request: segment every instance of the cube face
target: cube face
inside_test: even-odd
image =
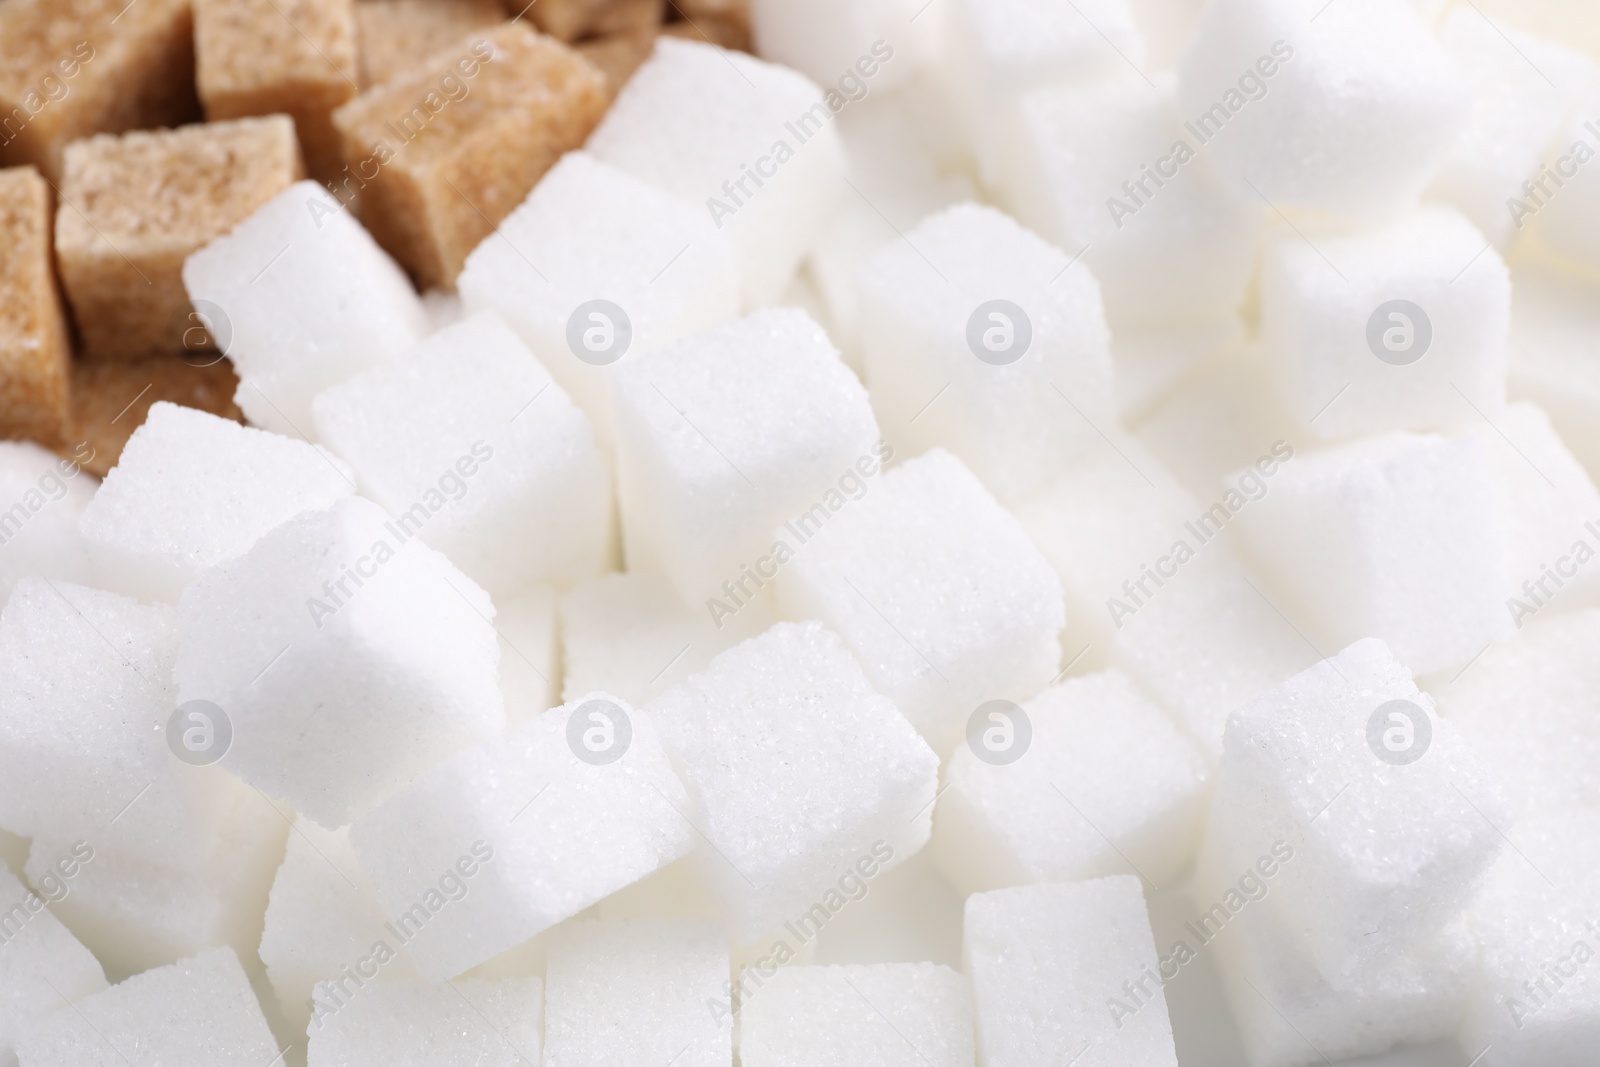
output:
[[[749,942],[806,913],[863,860],[874,868],[910,854],[927,842],[938,760],[889,701],[875,692],[839,639],[816,623],[784,623],[719,655],[706,670],[649,706],[692,797],[698,826],[712,852],[701,852],[707,874],[726,907],[735,941]]]
[[[1131,74],[1097,84],[1037,89],[1020,99],[1005,152],[1004,187],[1008,200],[1025,224],[1069,252],[1079,252],[1101,285],[1109,317],[1118,322],[1167,322],[1238,305],[1254,275],[1262,221],[1261,206],[1238,199],[1198,156],[1194,136],[1183,129],[1170,74],[1149,85]]]
[[[385,83],[418,67],[438,51],[440,43],[459,39],[476,30],[483,30],[505,19],[506,10],[499,0],[359,0],[355,5],[362,72],[362,89]]]
[[[1558,135],[1552,153],[1557,156],[1551,169],[1567,181],[1564,187],[1555,185],[1542,170],[1536,180],[1535,193],[1522,199],[1517,212],[1525,221],[1529,244],[1566,263],[1590,272],[1600,266],[1600,255],[1595,252],[1593,242],[1600,233],[1600,180],[1579,162],[1592,158],[1596,126],[1600,126],[1600,89],[1591,84],[1578,105],[1566,130]],[[1530,218],[1525,212],[1529,210],[1538,212]]]
[[[504,724],[491,605],[485,593],[438,554],[395,526],[377,505],[356,497],[322,511],[306,513],[275,529],[243,556],[212,569],[186,589],[179,606],[180,652],[175,670],[180,700],[208,699],[230,715],[235,736],[227,768],[327,828],[343,826],[449,753],[492,734]],[[365,769],[359,778],[347,774],[354,759]]]
[[[517,726],[559,704],[563,676],[559,634],[558,601],[554,590],[547,586],[534,586],[519,594],[499,600],[496,604],[496,628],[500,643],[500,688],[506,706],[508,725]]]
[[[199,117],[193,80],[194,48],[191,4],[185,0],[160,0],[132,12],[114,0],[28,0],[8,5],[0,16],[0,37],[9,43],[0,77],[0,165],[32,163],[54,182],[60,182],[62,151],[67,143],[95,133],[178,125]]]
[[[672,1062],[694,1067],[727,1067],[732,1061],[732,1015],[716,1016],[707,1006],[724,998],[730,970],[726,932],[715,920],[636,919],[611,922],[577,921],[561,925],[552,933],[546,968],[546,1061],[564,1067],[605,1064],[633,1065]]]
[[[69,395],[71,351],[52,266],[52,195],[46,182],[35,169],[18,167],[0,171],[0,236],[9,252],[0,266],[0,432],[7,437],[31,437],[49,445],[65,444],[71,430]]]
[[[85,511],[80,527],[99,585],[145,599],[176,602],[184,588],[206,568],[242,554],[263,535],[299,513],[328,507],[354,493],[354,477],[338,460],[312,445],[254,429],[190,408],[159,401],[129,441],[120,458]]]
[[[1067,680],[1022,705],[1031,729],[1027,746],[1016,761],[997,765],[979,758],[976,748],[962,746],[953,754],[935,817],[934,849],[942,870],[954,884],[975,892],[1038,882],[1080,881],[1135,869],[1162,885],[1184,869],[1198,844],[1210,774],[1207,759],[1125,675],[1112,671]]]
[[[844,639],[874,681],[940,754],[953,749],[970,714],[980,703],[997,698],[1024,699],[1046,685],[1058,670],[1064,609],[1060,582],[1014,518],[1001,509],[960,461],[939,449],[895,468],[860,501],[826,517],[816,508],[785,525],[778,535],[792,539],[795,557],[785,565],[778,582],[778,601],[788,617],[820,619]]]
[[[314,182],[300,182],[284,191],[229,233],[188,257],[182,273],[191,301],[206,301],[222,310],[233,330],[228,355],[242,379],[236,401],[254,424],[293,436],[303,436],[312,427],[310,404],[316,393],[408,350],[425,333],[426,321],[420,301],[402,272],[340,204]]]
[[[395,517],[397,528],[434,546],[495,595],[510,595],[538,582],[566,585],[599,572],[607,560],[612,516],[610,480],[588,420],[499,317],[491,312],[470,317],[430,336],[404,359],[369,371],[320,395],[313,404],[317,436],[352,464],[365,491]]]
[[[1408,672],[1379,640],[1363,640],[1239,709],[1229,718],[1205,847],[1213,867],[1268,853],[1281,841],[1293,851],[1293,863],[1285,863],[1273,887],[1282,913],[1320,972],[1335,984],[1432,938],[1460,909],[1503,845],[1499,829],[1510,817],[1506,801],[1481,761],[1451,724],[1433,714],[1432,699],[1417,690]]]
[[[0,1058],[12,1057],[6,1062],[14,1063],[14,1046],[20,1035],[63,1007],[62,996],[72,1001],[107,989],[101,965],[47,908],[45,899],[32,891],[4,866],[0,865],[0,916],[0,1001],[7,1008],[0,1020]]]
[[[205,1048],[209,1062],[231,1065],[270,1061],[279,1051],[235,953],[222,947],[140,975],[76,1003],[76,1011],[62,1012],[28,1031],[17,1046],[20,1060],[43,1067],[112,1067],[126,1062],[126,1054],[135,1052],[155,1062],[192,1056],[196,1048]]]
[[[570,700],[597,689],[616,694],[635,706],[643,706],[704,669],[715,655],[766,630],[775,621],[771,605],[763,601],[749,602],[732,616],[715,621],[701,608],[685,605],[664,575],[654,571],[604,575],[575,587],[560,599],[560,618],[564,699]]]
[[[370,879],[362,869],[344,830],[327,831],[304,819],[297,821],[287,839],[287,847],[271,887],[258,951],[285,1019],[295,1032],[306,1032],[308,1022],[314,1015],[320,1022],[341,1010],[346,992],[354,997],[354,989],[340,989],[344,969],[361,963],[381,940],[395,953],[377,974],[384,979],[412,980],[417,974],[383,926],[384,920]],[[317,988],[324,980],[330,984],[325,990]]]
[[[905,83],[921,64],[932,59],[940,43],[936,19],[924,24],[912,23],[919,10],[911,0],[871,0],[865,3],[834,0],[805,9],[773,0],[754,0],[748,5],[756,52],[762,57],[797,69],[822,86],[830,86],[852,70],[861,78],[870,78],[873,89],[883,91]]]
[[[17,582],[24,577],[39,576],[63,580],[82,585],[89,581],[89,561],[78,532],[78,520],[95,493],[98,482],[84,472],[77,458],[85,453],[76,451],[71,459],[61,458],[32,443],[0,441],[0,500],[10,502],[0,517],[0,594],[8,597]]]
[[[1006,889],[967,898],[963,948],[964,971],[972,984],[979,1055],[987,1067],[1005,1067],[1073,1061],[1102,1067],[1130,1063],[1177,1067],[1171,1028],[1159,982],[1150,988],[1158,958],[1138,878],[1119,876],[1081,883]],[[1108,1012],[1108,996],[1122,1007]]]
[[[916,450],[940,445],[958,454],[1002,500],[1016,503],[1064,471],[1072,461],[1104,446],[1094,426],[1114,423],[1108,334],[1097,283],[1086,269],[994,209],[964,203],[923,221],[907,238],[882,249],[860,269],[857,285],[866,379],[890,440]]]
[[[336,112],[347,173],[356,176],[341,199],[352,199],[358,189],[360,214],[381,244],[407,268],[423,287],[453,286],[467,256],[524,197],[564,152],[580,147],[605,111],[604,77],[577,53],[518,22],[459,39],[454,50],[436,53],[419,69],[368,91]]]
[[[590,417],[604,443],[612,442],[612,381],[618,370],[640,356],[734,317],[740,307],[738,261],[731,239],[716,230],[699,205],[656,188],[584,151],[564,156],[540,181],[531,194],[469,256],[457,283],[466,307],[474,311],[492,309],[500,313]],[[623,336],[602,309],[585,309],[594,301],[609,301],[626,315],[628,331]],[[593,326],[609,327],[610,332],[588,333]]]
[[[1474,436],[1451,438],[1395,433],[1300,458],[1277,475],[1271,493],[1242,513],[1235,525],[1246,550],[1314,628],[1333,642],[1350,642],[1375,635],[1389,642],[1412,670],[1425,675],[1467,662],[1488,644],[1509,635],[1512,622],[1498,591],[1510,587],[1505,572],[1505,533],[1498,511],[1497,490],[1481,439]]]
[[[866,391],[843,363],[822,329],[802,311],[766,311],[686,340],[622,369],[615,384],[619,477],[628,558],[658,560],[687,604],[699,604],[708,597],[733,596],[731,583],[765,551],[773,548],[772,533],[781,523],[845,484],[863,484],[857,462],[877,467],[878,432]]]
[[[439,1064],[470,1063],[491,1067],[511,1067],[540,1062],[542,1026],[542,982],[536,977],[501,979],[466,979],[443,987],[414,980],[375,984],[364,990],[322,1028],[312,1030],[307,1048],[308,1067],[339,1067],[354,1063],[381,1063],[404,1067],[434,1067]]]
[[[1593,414],[1600,409],[1600,374],[1588,357],[1588,339],[1597,319],[1589,280],[1546,263],[1533,263],[1513,271],[1514,293],[1511,346],[1514,356],[1511,362],[1509,384],[1513,396],[1536,401],[1549,415],[1560,436],[1593,477],[1600,476],[1600,424]]]
[[[985,184],[992,188],[1004,184],[1002,158],[991,123],[993,116],[1007,116],[1027,90],[1058,81],[1092,79],[1123,71],[1128,64],[1142,65],[1142,41],[1127,0],[1092,0],[1077,12],[1033,0],[962,0],[949,12],[944,77]]]
[[[1594,61],[1566,45],[1511,29],[1465,9],[1453,10],[1438,29],[1439,39],[1466,76],[1474,96],[1473,120],[1435,179],[1430,193],[1457,208],[1504,253],[1527,221],[1515,205],[1528,195],[1522,184],[1534,177],[1553,142],[1562,155],[1572,146],[1557,142],[1557,136],[1596,71]]]
[[[1600,808],[1577,807],[1528,819],[1517,826],[1520,856],[1508,852],[1494,867],[1469,912],[1482,970],[1471,994],[1457,1040],[1462,1049],[1487,1050],[1482,1062],[1493,1067],[1534,1064],[1576,1067],[1588,1055],[1600,1033],[1600,989],[1586,965],[1594,955],[1596,934],[1592,918],[1600,859],[1595,846]]]
[[[1600,611],[1591,609],[1530,620],[1513,640],[1492,647],[1454,686],[1437,686],[1440,712],[1455,726],[1487,764],[1506,793],[1518,824],[1546,813],[1600,805],[1600,795],[1589,772],[1600,746],[1600,732],[1595,729],[1596,664],[1591,652],[1600,636]]]
[[[317,178],[329,181],[339,169],[339,139],[329,117],[334,109],[357,93],[358,69],[356,3],[350,0],[196,0],[194,18],[197,85],[210,121],[283,112],[293,117],[309,167]]]
[[[391,930],[425,978],[437,983],[522,942],[691,851],[694,832],[684,815],[688,801],[666,758],[650,718],[602,694],[590,694],[435,766],[351,828],[350,839],[373,882]],[[440,879],[469,885],[466,894],[444,899]]]
[[[695,204],[705,204],[718,229],[728,228],[738,250],[745,308],[772,303],[787,284],[833,205],[844,195],[844,155],[831,121],[835,111],[812,82],[793,71],[711,46],[662,37],[651,59],[630,80],[587,145],[587,150],[604,161]]]
[[[56,221],[56,253],[63,284],[88,358],[117,359],[162,355],[200,347],[181,273],[186,257],[227,232],[304,175],[292,121],[281,115],[267,118],[193,125],[177,129],[98,136],[71,144],[66,151],[61,196],[65,206]]]
[[[1306,432],[1329,440],[1401,429],[1420,430],[1477,424],[1486,413],[1492,419],[1504,405],[1511,294],[1509,272],[1482,234],[1453,210],[1425,207],[1388,228],[1348,237],[1320,238],[1315,249],[1297,234],[1282,230],[1270,240],[1262,283],[1262,319],[1268,357],[1280,398]]]
[[[1239,196],[1259,196],[1279,207],[1299,207],[1352,217],[1378,218],[1411,204],[1427,186],[1471,120],[1472,98],[1461,72],[1408,4],[1363,0],[1321,13],[1315,0],[1229,0],[1206,9],[1179,69],[1179,105],[1207,146],[1208,157]]]
[[[791,966],[782,970],[742,1008],[741,1063],[751,1067],[846,1067],[870,1062],[890,1067],[970,1067],[975,1062],[970,993],[963,975],[934,963],[833,966]]]

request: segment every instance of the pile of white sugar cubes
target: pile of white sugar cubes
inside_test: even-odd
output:
[[[245,424],[156,403],[104,481],[31,444],[0,446],[0,1067],[1301,1067],[1597,1067],[1600,1047],[1600,6],[1566,0],[752,0],[756,56],[663,36],[582,149],[564,156],[467,260],[455,290],[421,293],[339,198],[301,181],[186,261],[184,284],[238,373]]]

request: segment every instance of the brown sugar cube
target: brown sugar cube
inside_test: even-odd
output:
[[[484,34],[467,36],[414,72],[371,89],[335,112],[335,122],[344,138],[346,168],[336,192],[348,203],[358,194],[360,217],[377,240],[409,270],[423,288],[453,285],[466,257],[525,196],[563,153],[581,146],[607,107],[605,77],[578,53],[550,37],[538,35],[522,21],[512,21]]]
[[[415,69],[439,51],[441,43],[455,41],[475,30],[483,29],[505,20],[506,16],[500,0],[362,0],[356,5],[363,89],[379,84]]]
[[[34,164],[52,181],[59,180],[62,150],[68,142],[96,133],[182,123],[200,116],[194,85],[194,43],[190,0],[141,0],[132,6],[125,0],[0,0],[0,165]]]
[[[330,120],[331,112],[358,92],[357,25],[354,0],[194,0],[198,84],[207,119],[218,120],[283,113],[294,119],[309,172],[320,180],[331,180],[340,169],[339,140]]]
[[[293,122],[282,115],[119,135],[101,135],[68,145],[56,229],[56,262],[87,359],[127,359],[179,351],[189,330],[191,306],[181,275],[186,257],[226,233],[303,175]]]
[[[605,77],[608,100],[614,100],[624,84],[651,55],[658,32],[653,28],[647,33],[616,34],[585,39],[573,46],[601,71]]]
[[[52,270],[51,237],[52,194],[47,183],[33,166],[0,170],[0,438],[32,438],[53,448],[64,444],[71,427],[69,405],[70,345]]]
[[[752,38],[748,23],[713,15],[694,15],[692,19],[666,23],[660,31],[663,35],[686,39],[700,43],[708,43],[732,50],[752,51]]]
[[[564,41],[570,42],[586,37],[628,32],[642,32],[649,24],[662,22],[668,0],[541,0],[525,7],[519,0],[505,0],[508,12],[514,16],[525,14],[541,30]]]
[[[617,34],[638,34],[653,33],[659,29],[666,12],[666,0],[614,0],[598,12],[588,30],[588,35],[601,36]]]
[[[92,457],[82,463],[85,469],[102,478],[113,467],[132,432],[143,423],[152,404],[164,400],[242,422],[243,417],[233,400],[238,382],[229,360],[219,354],[194,353],[186,356],[164,355],[143,360],[108,363],[79,363],[73,370],[74,441],[86,442]]]

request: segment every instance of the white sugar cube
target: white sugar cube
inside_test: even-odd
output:
[[[872,965],[785,967],[742,1007],[740,1053],[743,1067],[850,1067],[866,1063],[891,1067],[971,1067],[975,1063],[970,991],[963,975],[935,963],[897,963]]]
[[[1529,218],[1519,206],[1529,194],[1523,183],[1543,180],[1548,191],[1564,176],[1547,177],[1541,167],[1554,143],[1559,157],[1571,147],[1555,141],[1596,70],[1594,62],[1573,48],[1504,26],[1471,7],[1457,6],[1438,29],[1439,40],[1464,72],[1473,94],[1473,120],[1434,181],[1429,195],[1455,206],[1504,252]]]
[[[497,314],[485,311],[432,335],[405,358],[367,372],[319,395],[313,403],[317,435],[354,467],[364,492],[394,516],[397,529],[434,547],[494,595],[510,594],[536,583],[570,584],[600,571],[607,560],[611,515],[611,483],[589,420]]]
[[[1123,426],[1136,427],[1201,369],[1239,345],[1243,337],[1243,324],[1237,313],[1212,314],[1180,322],[1119,331],[1112,342],[1117,403]]]
[[[890,701],[876,692],[838,637],[814,622],[784,623],[717,656],[707,669],[649,705],[691,795],[705,869],[725,906],[735,941],[750,942],[823,907],[843,877],[859,878],[912,854],[928,840],[938,761]]]
[[[1467,1056],[1480,1056],[1483,1067],[1578,1067],[1592,1058],[1600,1032],[1600,980],[1591,963],[1600,950],[1596,886],[1600,884],[1600,808],[1574,807],[1520,823],[1512,836],[1518,850],[1506,852],[1490,873],[1483,891],[1471,906],[1471,928],[1477,944],[1480,969],[1457,1040]]]
[[[431,985],[415,980],[372,985],[319,1029],[312,1030],[307,1048],[307,1067],[353,1067],[358,1064],[382,1064],[398,1067],[527,1067],[540,1062],[542,999],[539,977],[498,979],[466,979],[445,985]]]
[[[1029,89],[1058,82],[1086,81],[1137,68],[1143,61],[1143,43],[1127,0],[1087,0],[1069,7],[1042,0],[957,0],[946,13],[945,54],[939,71],[986,185],[996,188],[1002,180],[1003,160],[995,145],[996,127]]]
[[[889,440],[917,452],[938,444],[958,454],[1003,501],[1019,501],[1103,442],[1096,428],[1115,424],[1108,336],[1096,282],[1085,267],[992,208],[963,203],[935,215],[864,263],[858,276],[859,312],[867,383]]]
[[[308,820],[299,819],[288,836],[286,852],[273,880],[258,952],[284,1017],[295,1033],[315,1032],[373,981],[414,978],[416,973],[385,926],[370,878],[363,871],[344,830],[326,831]]]
[[[1594,286],[1590,280],[1539,264],[1525,264],[1513,269],[1512,354],[1509,385],[1512,396],[1534,400],[1548,413],[1564,442],[1585,465],[1593,477],[1600,478],[1600,364],[1592,358],[1592,341],[1600,325],[1600,306]]]
[[[158,401],[129,440],[117,462],[85,510],[79,527],[99,585],[148,600],[176,602],[184,587],[206,568],[242,554],[264,534],[301,512],[328,507],[355,492],[355,478],[347,466],[325,450],[282,435],[246,427],[192,408]]]
[[[750,19],[756,52],[763,58],[795,68],[853,106],[873,93],[883,92],[907,82],[924,62],[934,59],[941,43],[938,17],[921,18],[920,0],[826,0],[802,4],[791,0],[751,0]]]
[[[663,568],[686,603],[700,605],[712,597],[737,602],[772,578],[781,562],[772,538],[775,527],[831,496],[865,494],[884,457],[866,390],[842,362],[823,330],[804,313],[792,310],[769,310],[691,338],[623,368],[615,381],[619,487],[625,543],[631,570],[646,559]],[[755,587],[743,575],[755,568]]]
[[[1158,959],[1139,879],[1129,874],[1080,883],[1020,887],[973,895],[967,900],[963,949],[964,969],[972,985],[979,1056],[986,1067],[1032,1067],[1044,1063],[1074,1063],[1095,1067],[1137,1063],[1145,1067],[1177,1067],[1165,997],[1155,973]]]
[[[1213,760],[1220,756],[1226,719],[1236,709],[1318,660],[1318,653],[1289,617],[1268,597],[1259,578],[1237,563],[1226,562],[1216,567],[1192,564],[1174,581],[1157,589],[1151,581],[1142,588],[1152,595],[1117,599],[1135,611],[1123,616],[1110,644],[1110,662],[1135,678],[1153,694]]]
[[[844,194],[844,156],[832,121],[845,98],[826,99],[816,84],[795,71],[710,45],[662,37],[651,58],[631,78],[585,146],[591,155],[704,209],[717,230],[726,230],[736,243],[744,304],[749,309],[770,302],[785,288],[834,204]]]
[[[1264,208],[1258,202],[1237,198],[1198,155],[1194,137],[1183,129],[1171,74],[1148,82],[1130,70],[1092,84],[1038,89],[1021,98],[1001,143],[1003,196],[1022,222],[1071,254],[1079,254],[1101,284],[1108,315],[1115,323],[1167,321],[1236,307],[1254,275]]]
[[[1600,610],[1543,616],[1529,621],[1513,640],[1490,647],[1470,669],[1451,682],[1432,687],[1441,713],[1459,730],[1503,785],[1517,819],[1584,806],[1600,806],[1600,790],[1591,772],[1600,753],[1600,659],[1593,654],[1600,641]]]
[[[315,182],[303,181],[290,186],[229,233],[191,255],[184,265],[184,282],[189,296],[213,330],[241,379],[235,400],[253,424],[294,436],[312,433],[311,400],[321,390],[401,354],[426,332],[424,308],[404,273],[336,198]]]
[[[1503,519],[1509,556],[1505,607],[1518,627],[1547,608],[1566,610],[1600,605],[1600,566],[1590,565],[1600,553],[1600,494],[1593,480],[1556,433],[1545,413],[1529,401],[1512,403],[1494,426],[1479,430],[1502,493]]]
[[[614,922],[575,921],[556,928],[550,938],[546,975],[545,1063],[552,1067],[648,1067],[669,1063],[686,1067],[728,1067],[732,1053],[732,1015],[712,1012],[709,1005],[725,997],[729,971],[728,943],[722,924],[713,920],[640,919]]]
[[[1508,635],[1512,624],[1501,597],[1508,585],[1504,528],[1497,510],[1498,491],[1482,440],[1473,434],[1455,438],[1396,433],[1298,457],[1275,476],[1270,493],[1241,512],[1233,526],[1248,554],[1291,602],[1287,610],[1337,646],[1373,635],[1390,642],[1397,656],[1422,675],[1465,664],[1491,642]]]
[[[70,885],[58,876],[41,885],[42,893],[32,891],[7,869],[0,867],[0,1066],[17,1067],[13,1047],[21,1034],[54,1013],[69,1009],[69,1003],[107,988],[101,965],[49,910],[48,902],[70,892]]]
[[[1206,7],[1179,68],[1179,106],[1202,151],[1241,198],[1263,199],[1279,208],[1303,208],[1356,217],[1378,217],[1406,206],[1426,188],[1471,120],[1472,98],[1463,75],[1410,5],[1400,0],[1365,0],[1327,5],[1321,0],[1221,0]]]
[[[1600,144],[1600,82],[1590,82],[1565,129],[1557,135],[1548,167],[1532,178],[1535,188],[1513,205],[1525,225],[1527,244],[1588,273],[1600,269],[1600,255],[1595,246],[1600,230],[1600,179],[1591,163]]]
[[[504,709],[498,689],[496,638],[489,599],[476,585],[365,498],[351,498],[325,510],[304,514],[270,532],[244,555],[206,572],[186,589],[179,606],[180,650],[174,670],[180,702],[209,700],[230,716],[236,737],[225,766],[234,773],[327,828],[345,825],[440,759],[504,726]]]
[[[350,828],[350,839],[373,882],[391,929],[425,978],[439,982],[492,958],[690,851],[695,833],[683,815],[688,800],[667,761],[650,718],[598,692],[557,708],[507,733],[466,750],[431,769]]]
[[[137,973],[219,945],[228,945],[247,959],[260,941],[263,912],[273,874],[283,855],[287,822],[261,796],[234,781],[217,804],[215,829],[159,842],[159,848],[137,849],[149,843],[123,834],[122,827],[151,796],[140,798],[120,820],[82,839],[45,834],[33,838],[25,873],[39,883],[88,846],[95,849],[93,860],[82,863],[69,883],[70,892],[54,907],[58,916],[115,976]]]
[[[522,593],[496,601],[495,625],[500,645],[500,690],[505,704],[508,724],[516,726],[561,703],[562,672],[557,601],[554,590],[545,586],[532,586]]]
[[[956,886],[971,892],[1042,882],[1080,881],[1133,870],[1163,886],[1186,867],[1198,843],[1209,785],[1209,760],[1125,674],[1109,671],[1066,680],[1021,705],[1027,724],[1026,733],[1000,710],[979,720],[980,731],[950,758],[935,818],[933,847],[945,876]]]
[[[90,580],[89,562],[78,532],[78,521],[98,485],[97,479],[83,471],[78,462],[92,457],[92,449],[84,445],[70,458],[62,458],[31,442],[0,441],[0,596],[8,596],[19,579],[31,575],[62,579],[81,584]]]
[[[1486,767],[1451,723],[1434,715],[1432,704],[1380,640],[1360,641],[1236,711],[1228,722],[1203,854],[1218,878],[1229,879],[1232,867],[1285,843],[1294,854],[1275,879],[1273,893],[1281,914],[1326,978],[1337,985],[1362,969],[1434,937],[1462,906],[1504,844],[1499,827],[1508,822],[1508,806]]]
[[[1145,43],[1146,62],[1143,69],[1147,72],[1170,70],[1181,57],[1204,5],[1204,0],[1130,0],[1129,5],[1135,17],[1136,25]]]
[[[702,606],[685,606],[664,575],[656,571],[606,575],[582,584],[562,596],[560,603],[561,644],[564,659],[563,700],[597,690],[614,693],[635,706],[643,706],[707,666],[716,654],[767,629],[775,620],[766,600],[747,601],[733,615],[715,619]]]
[[[1049,683],[1058,670],[1064,611],[1061,583],[1016,520],[996,503],[961,462],[939,449],[895,467],[861,499],[828,516],[815,509],[789,523],[779,534],[792,545],[794,557],[780,573],[778,597],[789,617],[819,619],[840,635],[859,660],[877,689],[887,695],[939,753],[950,752],[975,707],[991,699],[1025,699]]]
[[[740,306],[739,267],[731,239],[717,229],[698,198],[685,199],[584,152],[572,152],[550,169],[525,200],[469,255],[457,284],[468,311],[497,310],[590,418],[602,443],[611,441],[611,380],[619,361],[634,358],[735,316]],[[588,307],[601,299],[621,309],[627,325],[606,309]]]
[[[1503,262],[1477,229],[1453,210],[1426,206],[1391,226],[1347,236],[1306,236],[1285,227],[1269,240],[1261,288],[1263,338],[1280,398],[1306,434],[1339,439],[1395,429],[1419,430],[1478,424],[1497,415],[1504,403],[1510,312],[1510,277]]]
[[[134,1056],[145,1064],[188,1062],[203,1049],[206,1063],[218,1067],[262,1067],[281,1053],[235,953],[223,947],[130,978],[118,985],[78,1001],[74,1010],[60,1012],[25,1032],[18,1046],[18,1058],[28,1067],[126,1067]]]

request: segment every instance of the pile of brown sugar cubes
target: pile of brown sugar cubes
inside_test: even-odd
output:
[[[219,0],[0,0],[0,274],[0,438],[32,439],[103,476],[152,404],[163,399],[237,419],[234,375],[211,332],[225,327],[191,305],[180,276],[185,257],[227,232],[297,180],[310,176],[332,187],[422,288],[451,284],[465,258],[564,152],[580,147],[617,91],[663,33],[747,49],[748,12],[727,0],[698,0],[670,8],[655,0]],[[404,130],[385,127],[422,107]],[[404,158],[380,155],[404,138]]]

